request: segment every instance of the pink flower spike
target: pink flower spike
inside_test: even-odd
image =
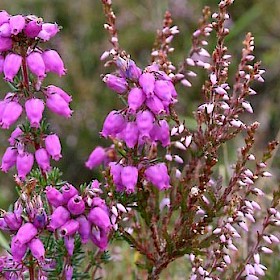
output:
[[[46,71],[45,66],[41,53],[34,51],[28,55],[26,59],[28,68],[29,68],[31,72],[35,75],[41,80],[46,77],[45,69]]]
[[[50,162],[50,157],[46,150],[47,149],[41,148],[35,151],[35,157],[39,167],[45,172],[47,172],[51,169]]]
[[[21,155],[19,155],[17,156],[16,165],[18,172],[18,176],[23,179],[25,179],[26,175],[31,171],[34,161],[34,157],[33,154],[26,152]]]
[[[11,82],[12,82],[14,78],[17,74],[21,66],[22,61],[22,57],[20,55],[12,53],[9,53],[6,57],[4,63],[3,71],[5,76],[5,80]],[[0,43],[1,45],[1,40]]]
[[[52,135],[48,135],[45,139],[45,143],[46,149],[48,153],[55,161],[57,161],[62,157],[61,152],[61,146],[59,138],[56,134],[50,134]]]
[[[69,105],[69,103],[65,101],[65,99],[58,94],[57,93],[53,93],[53,94],[47,96],[46,105],[51,111],[57,114],[67,118],[70,118],[73,112],[70,108]]]
[[[27,116],[28,120],[29,119],[31,126],[32,127],[38,128],[40,124],[41,118],[42,120],[42,116],[44,109],[44,104],[42,100],[40,99],[34,98],[30,98],[32,99],[27,100],[25,104],[25,108]]]
[[[9,20],[11,31],[11,32],[13,35],[17,35],[24,29],[25,25],[25,18],[21,15],[14,15],[16,16],[11,16]]]
[[[61,76],[66,74],[66,69],[64,68],[64,64],[59,54],[54,50],[48,50],[44,52],[43,52],[42,56],[45,64],[46,70],[46,72],[52,72],[58,74],[61,78]]]

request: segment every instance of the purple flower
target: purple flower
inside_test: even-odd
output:
[[[147,97],[150,97],[154,95],[155,78],[153,74],[148,72],[146,72],[141,75],[139,79],[139,83]]]
[[[75,215],[79,215],[83,213],[85,210],[85,204],[81,196],[76,195],[71,198],[70,199],[67,204],[67,207],[71,214]]]
[[[35,19],[27,23],[24,29],[24,32],[26,36],[30,38],[34,38],[38,36],[38,35],[42,29],[42,20],[36,19]]]
[[[46,225],[47,221],[47,216],[45,211],[44,208],[40,208],[38,209],[37,209],[33,222],[34,226],[39,229],[43,229]]]
[[[107,74],[103,79],[104,82],[106,83],[107,87],[120,94],[122,94],[126,92],[128,87],[128,85],[126,81],[126,79],[110,74]]]
[[[170,187],[170,179],[166,165],[164,163],[160,163],[149,167],[145,170],[145,176],[148,181],[149,181],[160,190],[166,189]]]
[[[13,260],[17,262],[20,262],[23,258],[27,250],[27,244],[23,243],[21,243],[15,236],[12,238],[11,245],[11,253],[13,257]]]
[[[43,261],[45,257],[45,250],[44,246],[42,242],[39,238],[33,238],[28,245],[29,248],[33,256],[34,257],[39,261]]]
[[[153,127],[154,118],[151,112],[147,110],[139,112],[138,113],[136,117],[136,122],[138,129],[140,133],[140,137],[144,138],[145,137],[149,137],[149,133]]]
[[[17,35],[24,29],[25,25],[25,18],[21,15],[14,15],[16,16],[11,16],[9,20],[10,28],[11,28],[11,32],[13,35]]]
[[[64,207],[62,206],[58,206],[60,207],[56,208],[50,218],[50,222],[48,228],[51,231],[53,231],[62,226],[70,219],[70,214],[68,210]]]
[[[3,23],[0,27],[0,36],[5,37],[10,37],[11,35],[11,30],[10,25],[7,21],[6,23]]]
[[[32,224],[30,223],[26,223],[20,227],[15,237],[15,241],[19,241],[21,244],[25,244],[29,242],[37,235],[38,231],[36,227]]]
[[[16,127],[16,129],[12,132],[10,137],[8,141],[9,141],[10,145],[15,145],[16,141],[16,139],[23,134],[22,129],[21,131],[20,127]]]
[[[54,50],[48,50],[44,52],[43,52],[42,56],[45,64],[46,70],[46,72],[53,72],[57,74],[61,77],[61,76],[66,74],[66,69],[64,68],[64,64],[61,58],[58,53]]]
[[[47,149],[41,148],[37,150],[36,150],[35,154],[35,158],[37,162],[39,167],[45,172],[47,172],[51,169],[50,162],[50,157],[46,150]]]
[[[0,73],[4,72],[3,71],[4,63],[5,59],[3,55],[0,55]]]
[[[103,137],[114,136],[112,137],[116,136],[116,134],[121,132],[125,127],[125,121],[123,115],[117,111],[114,110],[109,113],[104,122],[103,127],[101,134]]]
[[[55,161],[57,161],[62,157],[61,152],[61,146],[60,141],[57,135],[55,134],[50,134],[52,135],[48,135],[45,139],[45,146],[48,153]]]
[[[64,185],[61,189],[63,197],[64,203],[68,203],[68,202],[73,196],[78,195],[78,190],[72,185],[68,183]]]
[[[2,23],[7,23],[9,20],[10,16],[5,10],[1,10],[3,11],[0,11],[0,25],[4,24]]]
[[[2,52],[7,51],[12,49],[13,42],[11,38],[8,38],[0,36],[0,52]]]
[[[57,94],[61,96],[67,103],[70,103],[72,101],[72,97],[67,93],[60,88],[56,86],[52,85],[49,85],[47,88],[47,95]]]
[[[7,225],[8,226],[10,230],[17,230],[21,227],[22,223],[22,219],[21,217],[17,217],[14,212],[6,212],[4,215],[4,220]]]
[[[76,221],[78,221],[79,225],[78,233],[80,234],[81,240],[82,243],[85,244],[88,242],[91,230],[91,226],[87,218],[83,215],[82,215],[78,217],[77,216]]]
[[[73,235],[68,235],[64,237],[64,244],[68,253],[68,255],[72,256],[74,251],[75,240]]]
[[[87,168],[92,169],[98,166],[103,162],[106,157],[106,153],[103,147],[98,146],[92,151],[88,159],[85,164]]]
[[[102,251],[105,251],[108,245],[108,239],[107,232],[105,230],[101,229],[97,229],[93,227],[92,230],[91,238],[93,243]]]
[[[5,76],[5,80],[11,82],[12,82],[14,78],[17,74],[21,66],[22,61],[22,57],[20,55],[12,53],[9,53],[5,58],[3,70]],[[0,43],[1,45],[1,40]]]
[[[46,71],[44,61],[42,57],[41,53],[34,51],[28,55],[26,59],[29,70],[41,80],[46,76],[45,69]]]
[[[12,147],[8,147],[5,152],[2,158],[2,162],[1,167],[0,167],[3,172],[8,172],[9,169],[13,167],[16,163],[17,155],[18,154],[16,149]]]
[[[147,98],[146,103],[147,107],[156,115],[158,115],[166,112],[165,111],[164,105],[160,99],[156,96],[152,96],[154,97]]]
[[[110,219],[108,213],[101,208],[99,207],[93,207],[95,208],[91,209],[88,215],[88,220],[95,225],[100,228],[107,232],[111,229],[111,224]]]
[[[127,193],[131,193],[135,192],[135,187],[137,183],[138,177],[138,170],[136,167],[132,166],[125,166],[127,167],[123,167],[121,171],[121,177],[122,183],[125,187]]]
[[[171,103],[172,101],[172,97],[176,97],[177,95],[175,88],[172,82],[171,81],[161,80],[157,80],[155,83],[155,87],[154,91],[157,96],[158,97],[162,100]]]
[[[142,73],[142,70],[138,67],[136,65],[134,61],[133,60],[129,60],[128,65],[125,72],[125,76],[129,79],[134,81],[138,80]]]
[[[110,162],[112,163],[109,163],[110,168],[110,172],[113,177],[113,181],[116,186],[116,190],[119,191],[123,191],[124,189],[124,187],[122,183],[121,176],[122,165],[119,164],[114,162]]]
[[[25,102],[25,107],[27,118],[29,119],[31,126],[31,127],[35,127],[38,128],[40,124],[41,118],[42,120],[42,116],[44,109],[44,104],[42,100],[37,98],[31,98]]]
[[[14,101],[9,101],[11,102],[7,102],[4,109],[2,113],[1,120],[0,124],[3,129],[9,129],[9,127],[17,121],[20,116],[22,112],[22,108],[20,104],[19,103]]]
[[[169,126],[166,120],[160,120],[158,124],[155,124],[150,134],[153,141],[160,141],[163,147],[166,147],[170,145],[170,133]]]
[[[45,192],[46,192],[46,196],[50,204],[55,207],[59,207],[59,206],[63,205],[64,200],[63,197],[62,193],[54,187],[50,186],[47,186]]]
[[[43,23],[42,25],[42,29],[38,35],[38,37],[44,41],[44,42],[48,41],[53,37],[59,32],[59,27],[55,22],[54,24],[50,23]]]
[[[142,89],[135,87],[136,88],[132,88],[128,95],[128,104],[129,108],[132,112],[136,112],[143,104],[146,98],[146,97]]]
[[[65,279],[66,280],[72,280],[73,272],[73,267],[70,265],[66,265],[64,269]]]
[[[134,148],[138,141],[139,134],[138,129],[138,128],[135,122],[128,122],[123,132],[123,139],[128,147],[130,148]]]
[[[62,227],[61,225],[60,232],[61,236],[67,236],[75,234],[78,231],[79,227],[79,222],[73,219],[70,220],[68,220]]]
[[[70,118],[73,112],[70,108],[69,105],[69,103],[65,101],[65,99],[60,95],[56,93],[51,93],[53,94],[48,95],[46,100],[46,104],[49,109],[53,112],[59,115],[63,116],[67,118]]]
[[[26,152],[25,153],[17,155],[16,165],[18,172],[18,176],[23,179],[25,179],[26,175],[31,171],[34,161],[34,157],[33,154]]]

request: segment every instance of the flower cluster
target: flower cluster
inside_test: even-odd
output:
[[[57,86],[51,85],[43,88],[42,83],[48,72],[52,72],[60,76],[65,75],[66,71],[62,60],[58,53],[54,50],[48,49],[44,50],[38,45],[42,42],[47,42],[59,32],[59,26],[55,23],[45,23],[42,19],[32,15],[27,16],[19,15],[11,16],[5,11],[0,11],[0,73],[4,73],[4,79],[11,84],[15,91],[7,93],[3,100],[0,101],[0,126],[4,129],[8,129],[17,121],[24,111],[27,118],[27,125],[19,125],[13,132],[9,140],[11,146],[6,151],[2,159],[1,171],[7,172],[12,167],[16,165],[18,171],[18,175],[21,179],[25,178],[32,168],[34,161],[34,155],[39,167],[44,172],[50,171],[50,158],[57,161],[61,156],[61,149],[58,136],[54,134],[49,135],[43,124],[43,113],[46,105],[53,112],[64,117],[69,118],[73,112],[69,106],[72,99],[67,93]]]

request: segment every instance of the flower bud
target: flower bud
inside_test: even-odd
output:
[[[32,240],[37,234],[38,232],[37,228],[32,224],[30,223],[26,223],[20,227],[15,237],[15,242],[16,240],[18,241],[22,244],[25,244]]]
[[[27,118],[29,119],[31,126],[31,127],[35,127],[38,128],[40,124],[41,118],[42,120],[42,116],[44,109],[44,104],[42,100],[37,98],[31,98],[25,102],[25,107]]]
[[[26,59],[27,65],[30,71],[35,75],[41,80],[46,76],[45,71],[46,70],[45,67],[44,61],[42,57],[41,53],[34,51],[28,55]]]
[[[125,127],[125,121],[123,115],[117,111],[114,110],[109,113],[104,122],[103,127],[101,134],[104,137],[112,136],[116,136],[116,134],[121,132]]]
[[[134,61],[133,60],[129,60],[127,68],[125,72],[125,76],[129,79],[134,81],[138,80],[142,73],[142,70],[138,67],[136,65]]]
[[[87,218],[83,215],[80,216],[75,219],[77,220],[79,224],[78,233],[80,234],[81,240],[82,243],[85,244],[88,242],[90,234],[91,228],[91,226]]]
[[[48,153],[55,161],[57,161],[62,157],[61,152],[61,146],[60,141],[57,135],[55,134],[50,134],[52,135],[48,135],[45,139],[45,146]]]
[[[160,190],[166,189],[170,187],[170,179],[166,165],[164,163],[160,163],[149,167],[145,170],[145,176],[148,181],[149,181]]]
[[[136,123],[141,137],[149,137],[149,133],[153,127],[154,118],[151,112],[147,110],[139,112],[138,113],[136,117]]]
[[[0,52],[2,52],[7,51],[12,49],[13,42],[11,38],[8,37],[8,38],[0,36]]]
[[[43,52],[42,56],[45,64],[46,70],[46,72],[52,72],[58,74],[61,78],[61,76],[66,74],[66,69],[64,68],[64,64],[61,58],[58,53],[54,50],[48,50],[44,52]]]
[[[47,220],[47,216],[45,211],[44,208],[39,208],[41,209],[38,209],[34,219],[33,222],[34,226],[38,229],[42,229],[46,226]]]
[[[70,214],[68,210],[62,206],[58,206],[60,207],[56,208],[50,218],[50,222],[48,228],[50,231],[54,231],[58,228],[64,225],[70,218]]]
[[[65,101],[65,99],[58,94],[57,93],[53,93],[53,94],[47,96],[46,104],[49,109],[53,112],[61,116],[63,116],[67,118],[70,118],[73,112],[70,108],[69,105],[69,103]]]
[[[20,116],[22,112],[22,108],[20,104],[19,103],[14,101],[9,101],[11,102],[7,102],[4,109],[2,113],[1,120],[0,124],[3,129],[9,129],[11,125],[15,123],[18,119]]]
[[[11,32],[13,35],[17,35],[24,29],[25,25],[25,18],[21,15],[14,15],[16,16],[11,16],[9,20],[10,28],[11,28]]]
[[[136,112],[143,104],[146,98],[146,97],[142,89],[136,87],[131,89],[128,95],[128,104],[129,108],[132,112]]]
[[[107,232],[101,229],[97,229],[93,228],[92,231],[91,237],[92,241],[101,251],[105,251],[107,247],[108,243],[108,241]]]
[[[52,85],[49,85],[47,88],[47,95],[57,94],[61,96],[67,103],[70,103],[72,101],[72,97],[67,93],[60,88],[56,86]]]
[[[91,209],[88,215],[88,217],[89,221],[98,227],[102,229],[107,232],[111,229],[111,223],[107,212],[102,209],[103,208],[97,207],[93,207],[95,208]]]
[[[78,195],[78,190],[72,185],[67,183],[67,184],[64,185],[61,189],[63,197],[64,203],[68,203],[68,202],[73,196]]]
[[[26,36],[30,38],[34,38],[38,36],[38,35],[42,29],[42,20],[40,19],[34,19],[27,23],[24,29],[24,32]]]
[[[153,74],[148,72],[144,73],[139,77],[139,83],[147,97],[150,97],[154,95],[155,78]]]
[[[13,260],[17,262],[21,262],[27,250],[27,244],[23,244],[19,242],[16,238],[16,236],[15,235],[12,239],[11,244],[11,253],[13,257]]]
[[[46,150],[47,149],[41,148],[37,150],[36,150],[35,154],[35,158],[37,162],[39,167],[45,172],[47,172],[51,169],[50,162],[50,157]]]
[[[55,22],[54,24],[50,23],[43,23],[42,25],[42,29],[38,35],[38,37],[44,41],[44,42],[48,41],[53,37],[59,32],[59,28],[57,24]]]
[[[126,79],[110,74],[107,74],[103,79],[104,82],[106,83],[107,87],[120,94],[126,93],[128,85],[126,81]]]
[[[21,226],[22,222],[22,218],[21,217],[19,218],[16,217],[15,213],[11,212],[6,212],[4,215],[4,219],[6,223],[10,230],[18,230]]]
[[[104,161],[106,157],[106,153],[104,149],[103,148],[98,146],[93,150],[85,164],[87,168],[92,169],[100,165]]]
[[[70,199],[67,204],[67,207],[71,214],[75,215],[79,215],[83,213],[85,210],[85,204],[81,196],[76,195],[71,198]]]
[[[59,206],[63,205],[64,200],[63,197],[62,193],[54,187],[50,186],[47,186],[45,191],[48,201],[51,205],[55,207],[59,207]]]
[[[68,220],[62,227],[61,225],[60,232],[61,236],[67,236],[75,234],[78,230],[79,226],[79,224],[76,220],[72,219],[70,220]]]
[[[29,248],[33,256],[34,257],[39,261],[43,261],[45,257],[45,250],[44,246],[42,242],[39,238],[33,238],[28,245]]]
[[[16,164],[17,157],[17,153],[18,154],[16,149],[12,147],[8,147],[5,152],[2,158],[2,163],[0,169],[4,172],[6,173],[11,168]]]
[[[12,53],[9,53],[5,58],[3,70],[5,76],[5,80],[11,82],[13,82],[14,77],[16,76],[21,66],[22,61],[22,57],[20,55]],[[0,40],[0,44],[1,46],[1,42]]]
[[[138,170],[136,167],[132,166],[125,166],[127,167],[123,167],[121,171],[121,177],[122,183],[125,187],[127,193],[131,193],[135,192],[135,187],[137,183],[138,177]]]
[[[67,265],[66,265],[64,269],[65,280],[72,280],[73,272],[73,266]]]
[[[70,235],[64,237],[64,244],[68,253],[68,255],[72,256],[73,255],[75,242],[74,236],[68,236]],[[73,278],[69,279],[72,280],[72,279]]]
[[[26,152],[21,155],[17,155],[16,166],[18,171],[18,175],[21,179],[25,179],[26,175],[31,171],[34,161],[34,157],[33,154]]]

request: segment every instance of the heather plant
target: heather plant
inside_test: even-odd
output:
[[[70,107],[72,97],[62,89],[54,85],[44,85],[47,74],[53,73],[61,77],[68,73],[58,52],[45,46],[61,29],[56,23],[48,23],[33,15],[10,15],[5,11],[0,11],[0,70],[11,89],[0,102],[0,125],[2,129],[13,129],[8,146],[2,158],[1,170],[6,173],[15,166],[17,171],[14,177],[18,198],[8,211],[1,210],[0,229],[10,235],[9,245],[0,262],[1,275],[6,279],[97,279],[100,266],[110,260],[108,244],[117,240],[126,242],[142,256],[137,261],[137,266],[145,271],[147,279],[159,279],[161,273],[172,262],[184,257],[190,268],[188,279],[244,279],[253,280],[263,278],[267,269],[262,260],[265,254],[273,254],[274,244],[280,243],[275,228],[280,225],[280,215],[278,208],[280,193],[276,188],[268,205],[263,190],[257,184],[260,179],[273,176],[267,169],[267,162],[271,158],[278,143],[271,140],[260,158],[252,153],[259,122],[248,124],[241,120],[245,113],[254,113],[248,97],[257,93],[253,88],[255,82],[264,82],[259,62],[254,62],[254,38],[249,32],[245,37],[240,61],[233,84],[229,80],[229,67],[232,59],[225,44],[229,31],[226,24],[229,18],[228,9],[234,0],[220,0],[217,12],[212,13],[209,8],[205,7],[197,30],[193,33],[191,50],[178,67],[174,66],[171,59],[173,51],[172,42],[179,32],[179,28],[173,24],[170,12],[165,13],[162,29],[158,29],[149,64],[143,70],[120,45],[111,0],[102,0],[106,22],[103,27],[109,34],[111,47],[100,56],[109,72],[102,76],[103,83],[123,102],[123,108],[116,108],[106,116],[100,136],[112,142],[109,147],[95,147],[84,164],[88,169],[100,168],[101,180],[94,179],[77,187],[64,180],[59,169],[52,166],[54,161],[62,160],[62,151],[59,136],[51,131],[51,127],[44,116],[45,107],[61,117],[70,118],[73,112]],[[177,114],[176,107],[182,97],[177,88],[184,88],[183,92],[191,91],[192,82],[198,68],[204,69],[207,77],[201,91],[202,100],[194,114],[195,127],[189,128],[187,123]],[[221,150],[227,143],[232,144],[237,135],[243,135],[244,143],[237,149],[237,161],[227,167],[228,173],[223,178],[219,173]],[[208,38],[216,34],[216,45],[213,51],[207,50]],[[249,240],[249,247],[244,249],[245,240]]]

